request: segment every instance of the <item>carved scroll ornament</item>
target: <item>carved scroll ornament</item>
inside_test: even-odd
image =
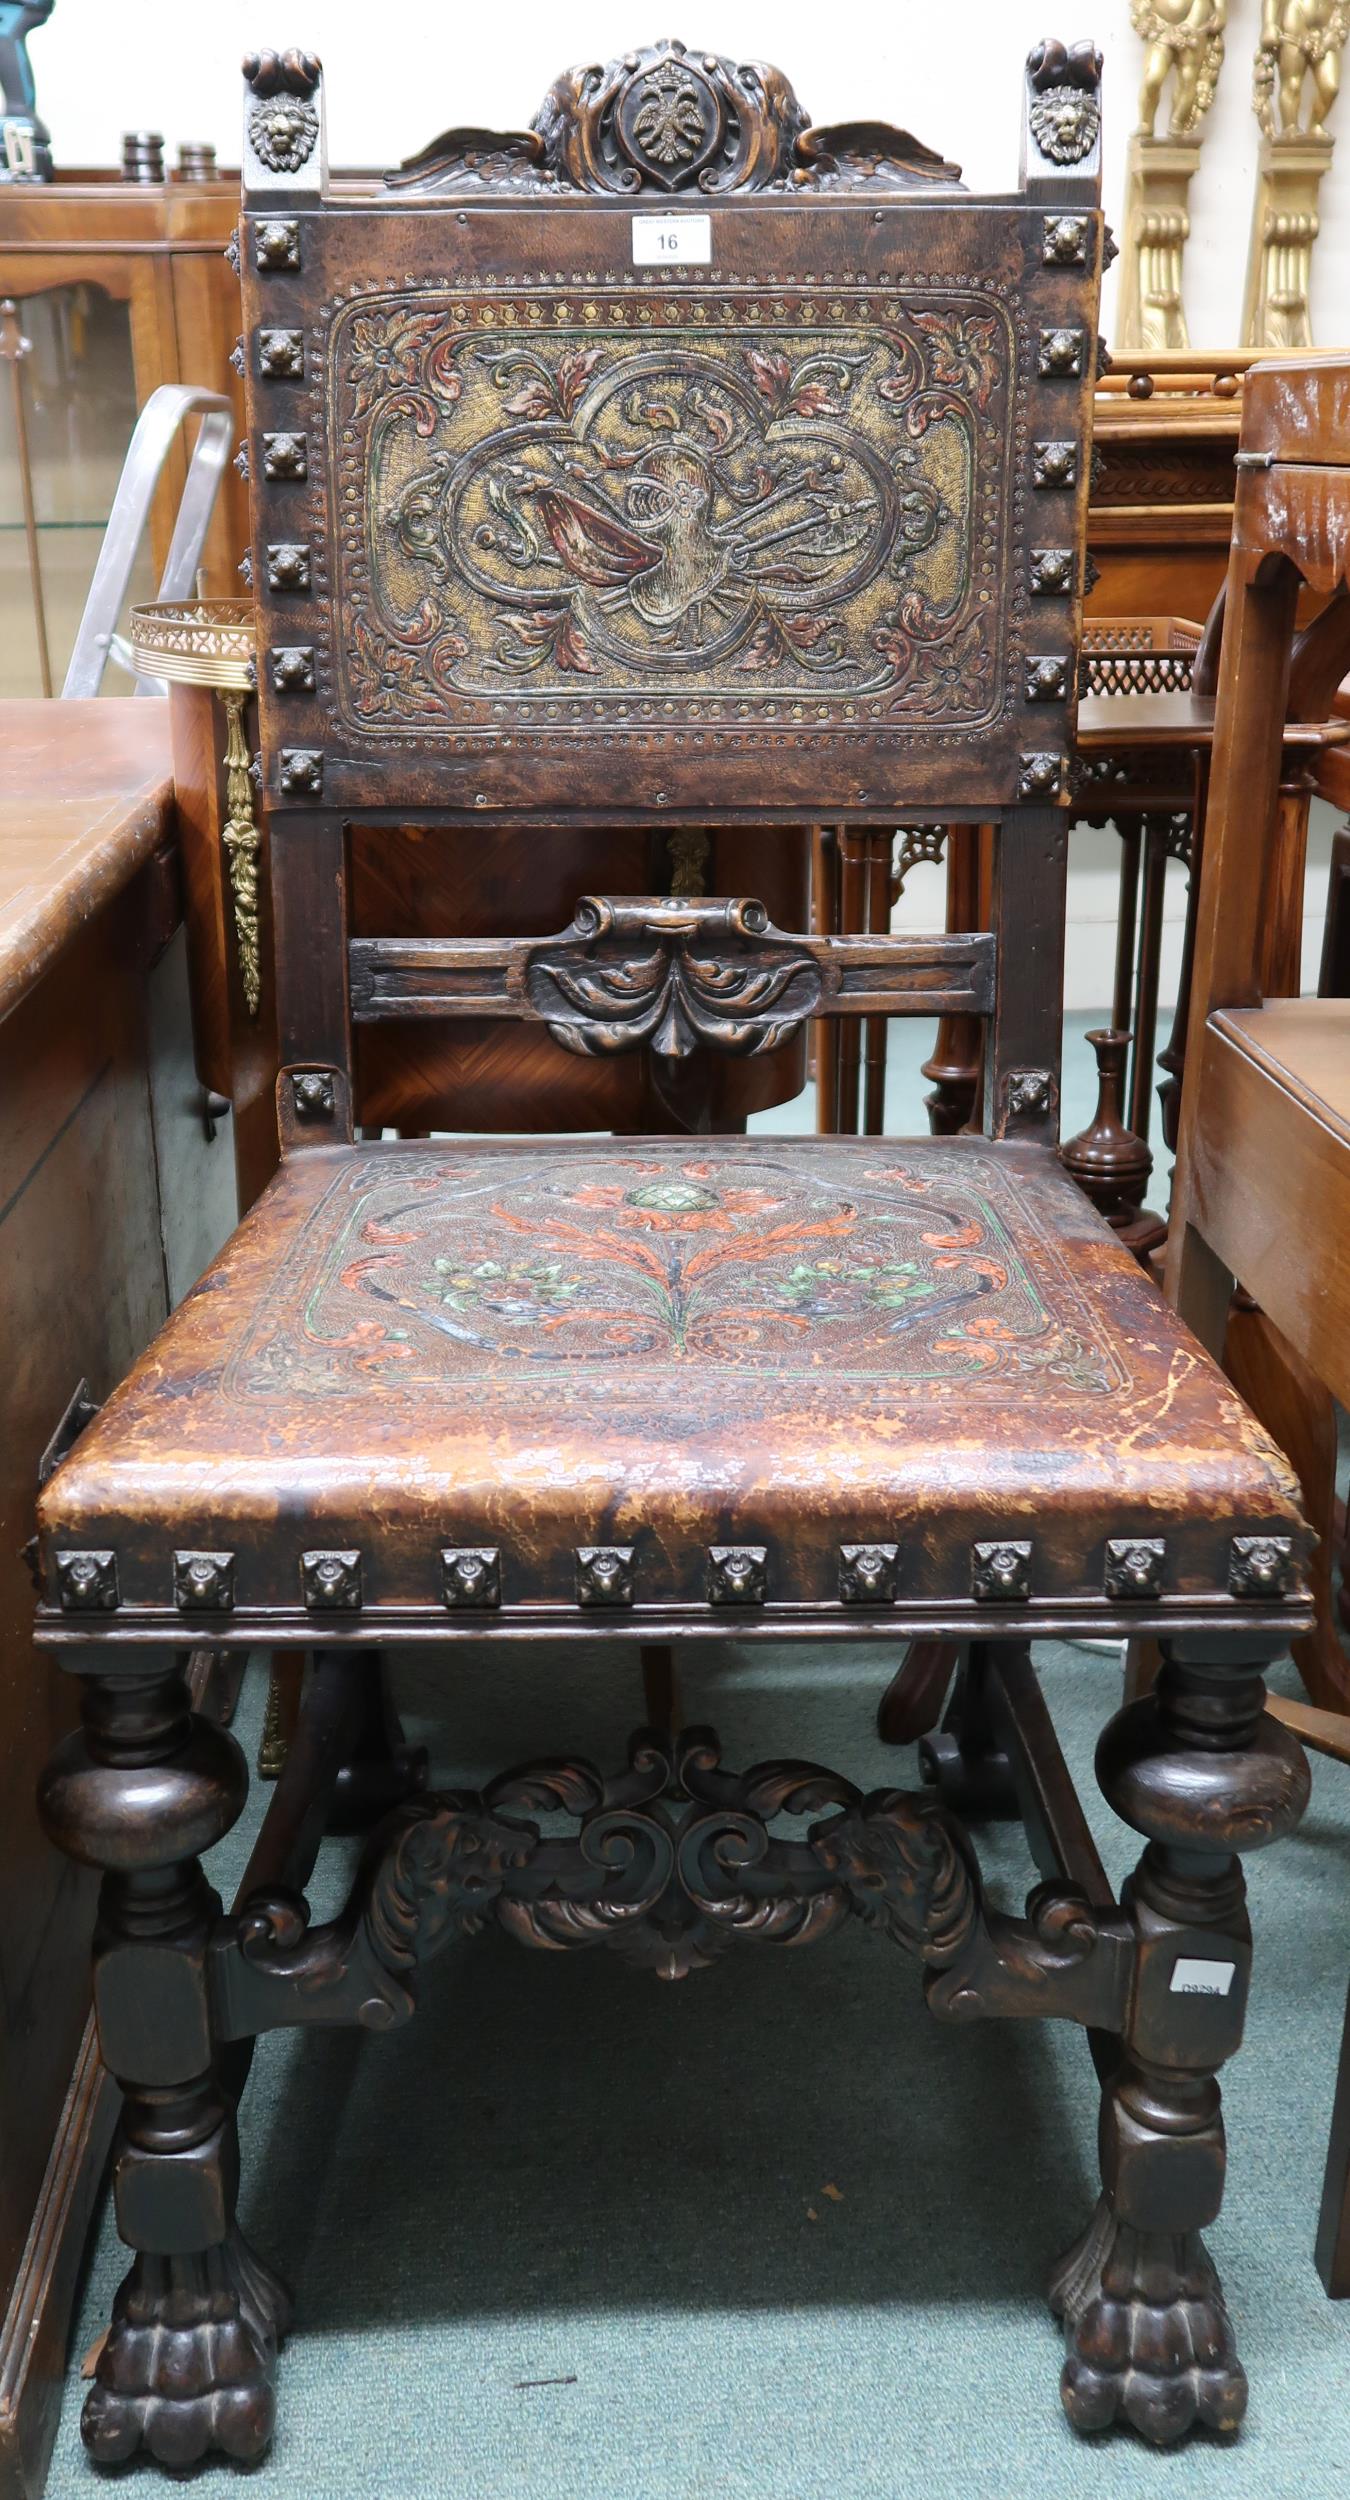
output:
[[[770,1050],[789,1037],[821,1001],[821,974],[810,952],[785,938],[774,944],[765,907],[756,900],[640,899],[632,902],[586,896],[578,905],[571,930],[533,955],[526,984],[530,1001],[558,1042],[578,1055],[605,1056],[648,1044],[664,1057],[682,1059],[702,1044],[749,1056]]]
[[[709,195],[770,188],[898,187],[959,181],[960,171],[903,131],[881,122],[859,122],[814,130],[785,75],[767,63],[736,64],[669,39],[611,62],[570,70],[555,83],[527,132],[452,129],[385,179],[392,188],[438,190],[570,190],[619,194],[697,192]]]

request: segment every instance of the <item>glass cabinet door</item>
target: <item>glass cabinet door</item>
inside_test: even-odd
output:
[[[60,691],[137,411],[130,303],[82,279],[15,298],[15,314],[0,314],[0,696],[35,696],[44,692],[33,567],[25,508],[25,465],[37,551],[36,566],[54,694]],[[128,602],[154,597],[155,581],[150,548],[144,545],[138,559]],[[104,677],[104,692],[131,693],[136,681],[112,664]]]

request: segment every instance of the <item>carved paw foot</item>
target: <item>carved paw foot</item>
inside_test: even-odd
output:
[[[1198,2425],[1226,2437],[1236,2434],[1245,2413],[1248,2391],[1217,2274],[1199,2234],[1146,2233],[1119,2222],[1103,2197],[1086,2232],[1058,2264],[1050,2288],[1051,2309],[1065,2326],[1067,2352],[1060,2393],[1069,2422],[1082,2434],[1101,2431],[1120,2421],[1155,2446],[1173,2445]]]
[[[184,2468],[216,2448],[237,2461],[257,2461],[269,2447],[274,2429],[276,2356],[290,2319],[289,2295],[236,2231],[224,2244],[198,2255],[170,2257],[139,2254],[115,2297],[112,2322],[83,2411],[81,2437],[98,2464],[121,2464],[143,2447],[161,2464]]]

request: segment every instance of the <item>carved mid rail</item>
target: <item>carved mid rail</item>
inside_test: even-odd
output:
[[[599,1056],[650,1046],[662,1056],[679,1060],[701,1045],[746,1055],[773,1049],[814,1015],[991,1013],[993,1004],[994,940],[988,935],[813,937],[777,930],[758,900],[582,897],[570,927],[552,938],[357,939],[350,947],[351,1003],[356,1022],[448,1014],[511,1017],[544,1022],[558,1043],[580,1055]]]

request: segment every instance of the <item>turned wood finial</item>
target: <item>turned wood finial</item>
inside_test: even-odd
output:
[[[1125,1067],[1131,1037],[1128,1032],[1100,1028],[1085,1036],[1097,1059],[1099,1092],[1095,1113],[1089,1125],[1060,1147],[1062,1163],[1114,1229],[1125,1233],[1137,1221],[1154,1160],[1148,1145],[1126,1125],[1123,1114]]]

